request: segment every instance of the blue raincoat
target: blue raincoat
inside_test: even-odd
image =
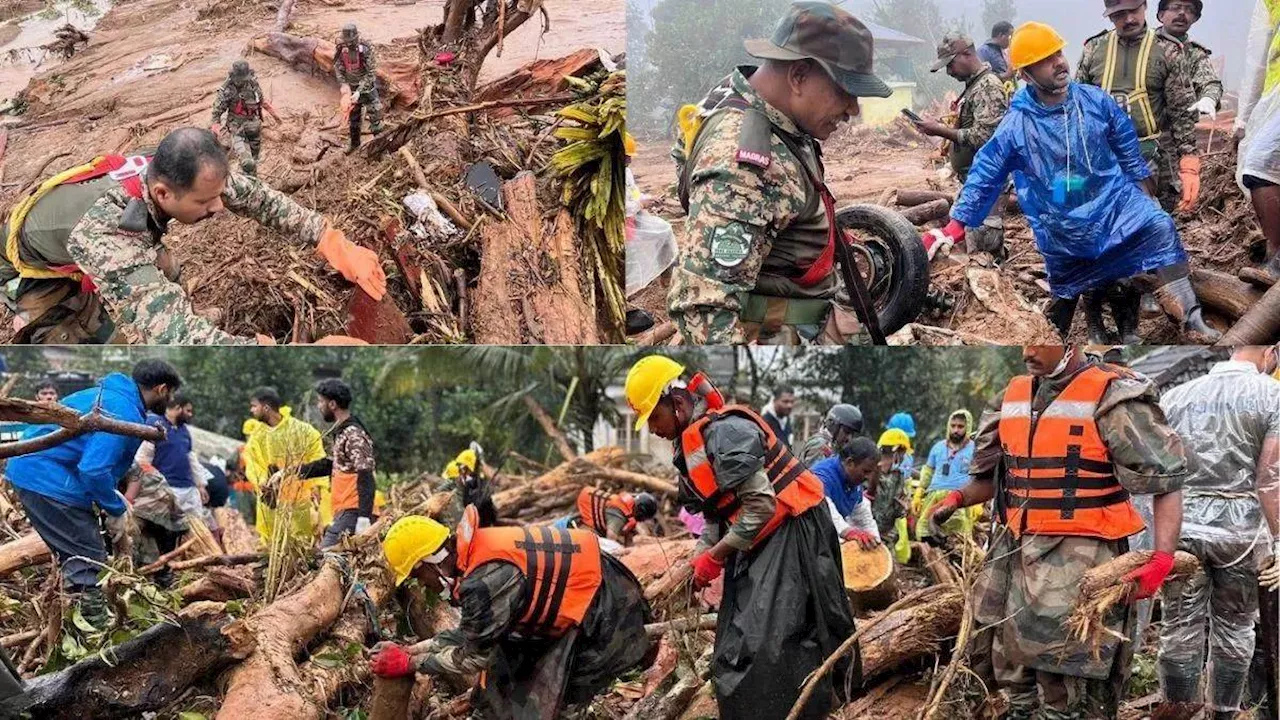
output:
[[[1055,107],[1043,106],[1029,86],[1019,91],[993,137],[979,151],[951,217],[969,227],[980,225],[993,208],[1011,172],[1020,203],[1044,260],[1053,295],[1069,299],[1110,282],[1188,261],[1173,221],[1137,184],[1152,174],[1141,155],[1133,122],[1114,100],[1098,87],[1071,83],[1066,101]]]

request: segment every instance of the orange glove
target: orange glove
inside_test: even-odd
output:
[[[1188,212],[1194,209],[1198,201],[1201,187],[1201,162],[1199,156],[1182,156],[1179,163],[1179,174],[1183,185],[1181,202],[1177,209],[1182,212]]]
[[[343,275],[345,279],[358,285],[375,300],[381,300],[386,291],[386,277],[375,252],[357,245],[346,239],[342,232],[332,227],[327,227],[323,233],[317,246],[318,252],[332,267]]]

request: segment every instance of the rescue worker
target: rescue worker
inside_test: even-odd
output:
[[[968,482],[970,465],[973,459],[975,445],[971,437],[973,430],[973,415],[967,409],[959,409],[952,412],[948,419],[947,436],[934,444],[921,471],[919,488],[913,493],[912,515],[918,518],[928,514],[932,506],[942,501],[954,490],[958,490]],[[942,529],[945,535],[972,535],[974,519],[970,511],[954,514]],[[929,524],[916,522],[915,537],[921,540],[935,536]]]
[[[57,562],[65,590],[88,623],[104,631],[112,619],[108,603],[97,583],[101,566],[108,558],[98,520],[99,511],[113,517],[122,517],[128,504],[116,487],[132,465],[141,439],[103,431],[92,431],[71,438],[55,446],[9,459],[5,468],[5,478],[13,488],[33,528],[49,548]],[[136,363],[131,377],[118,373],[107,374],[96,386],[63,397],[61,405],[84,415],[99,406],[104,415],[123,422],[143,423],[146,411],[163,412],[172,393],[183,384],[176,370],[166,362],[150,359]],[[23,441],[45,435],[59,428],[54,425],[33,425],[23,432]]]
[[[340,40],[335,49],[334,60],[334,72],[341,89],[341,112],[348,119],[350,140],[348,154],[357,149],[361,142],[362,112],[367,107],[371,134],[376,135],[383,131],[382,110],[377,87],[376,60],[372,47],[360,39],[355,24],[347,24],[342,28]]]
[[[640,493],[634,496],[629,493],[613,493],[594,487],[583,487],[576,500],[576,512],[570,519],[570,525],[591,530],[601,537],[628,546],[632,543],[639,523],[650,520],[657,515],[658,505],[656,499],[650,493]]]
[[[440,516],[443,521],[456,525],[461,519],[463,509],[470,505],[475,506],[479,513],[482,527],[497,525],[497,511],[492,499],[492,491],[490,479],[487,475],[483,461],[483,450],[478,442],[472,441],[467,449],[460,452],[444,469],[442,475],[446,482],[445,490],[453,491],[449,504]]]
[[[385,293],[385,277],[375,252],[353,244],[325,218],[249,176],[230,172],[226,155],[210,131],[194,128],[181,128],[166,135],[152,156],[106,156],[51,177],[9,210],[4,258],[0,260],[0,285],[20,276],[15,297],[15,342],[60,344],[123,342],[154,344],[252,344],[256,339],[231,335],[195,313],[185,291],[177,282],[179,267],[161,240],[172,220],[189,225],[208,219],[225,208],[316,247],[332,267],[377,299]]]
[[[595,534],[587,530],[565,530],[544,526],[479,528],[476,508],[468,506],[454,535],[433,519],[414,515],[401,518],[389,529],[382,546],[398,587],[412,576],[427,595],[448,592],[452,602],[462,608],[459,628],[438,633],[421,653],[412,656],[398,644],[381,643],[371,665],[374,673],[385,678],[420,674],[461,678],[481,675],[472,697],[482,716],[520,720],[552,720],[565,716],[566,706],[586,704],[622,675],[641,666],[650,649],[644,626],[651,616],[639,582],[621,562],[601,551]]]
[[[199,461],[188,424],[194,416],[193,404],[183,393],[175,393],[171,397],[163,414],[148,414],[146,423],[161,426],[165,431],[165,438],[157,442],[142,442],[134,459],[136,464],[152,468],[161,474],[173,493],[182,512],[189,518],[202,521],[217,537],[221,537],[221,530],[206,504],[209,499],[207,484],[209,473]]]
[[[135,462],[125,476],[123,494],[130,507],[140,535],[139,542],[134,544],[134,563],[137,568],[155,562],[159,557],[172,551],[177,547],[179,536],[189,530],[188,521],[165,477],[152,466],[145,466]],[[172,570],[166,564],[153,577],[157,585],[167,588],[173,580]]]
[[[909,412],[901,411],[892,415],[886,425],[886,431],[895,429],[901,430],[907,439],[905,452],[896,462],[905,477],[909,477],[915,473],[913,449],[912,445],[917,434],[916,426],[913,415]]]
[[[1250,32],[1244,59],[1244,72],[1240,88],[1237,114],[1233,129],[1238,145],[1237,181],[1242,190],[1249,195],[1265,239],[1267,260],[1262,268],[1243,268],[1239,274],[1241,278],[1256,285],[1270,288],[1280,277],[1280,4],[1274,0],[1256,0],[1249,24]]]
[[[894,427],[884,431],[876,443],[880,451],[880,473],[867,483],[865,493],[869,500],[880,538],[890,545],[896,544],[898,537],[906,532],[907,504],[906,489],[912,478],[911,469],[908,463],[912,450],[911,441],[903,429]]]
[[[1063,338],[1068,336],[1080,295],[1144,273],[1155,272],[1158,287],[1155,293],[1165,311],[1191,340],[1214,343],[1222,336],[1204,321],[1190,278],[1189,261],[1172,219],[1140,186],[1151,174],[1140,153],[1133,122],[1105,92],[1093,86],[1072,82],[1061,36],[1048,26],[1030,21],[1015,31],[1010,57],[1028,85],[1016,94],[1007,117],[978,154],[946,228],[929,232],[958,242],[967,227],[983,221],[1000,196],[1012,173],[1021,208],[1035,235],[1037,248],[1044,258],[1053,299],[1044,312]],[[1133,310],[1116,316],[1121,336],[1136,333],[1142,294],[1131,289],[1122,305]]]
[[[261,147],[261,137],[264,109],[279,125],[282,121],[265,97],[253,71],[246,60],[238,60],[233,63],[230,73],[218,91],[214,102],[210,130],[215,136],[220,133],[225,115],[227,131],[230,135],[232,151],[239,162],[240,172],[246,175],[255,175]]]
[[[855,630],[849,604],[844,593],[839,542],[824,500],[823,483],[794,457],[759,414],[745,406],[729,405],[709,410],[705,397],[689,390],[682,381],[685,367],[667,357],[653,355],[639,359],[630,369],[625,384],[626,401],[637,416],[636,430],[646,426],[651,433],[674,443],[674,464],[679,474],[680,502],[691,512],[702,512],[707,522],[692,561],[694,590],[705,587],[723,574],[723,599],[719,608],[711,672],[720,718],[785,718],[806,679]],[[847,680],[857,686],[847,657],[819,681],[802,717],[824,719],[841,696]]]
[[[301,479],[330,478],[330,510],[333,519],[324,532],[321,542],[321,549],[336,545],[345,535],[363,533],[375,519],[375,495],[376,491],[374,445],[369,433],[359,418],[351,412],[352,390],[342,379],[330,378],[321,381],[315,386],[316,406],[325,422],[334,423],[328,434],[333,438],[331,449],[327,456],[306,463],[297,471]]]
[[[326,496],[328,483],[323,478],[307,480],[298,474],[303,467],[325,457],[321,436],[313,426],[292,416],[291,408],[284,407],[276,388],[263,386],[251,392],[249,403],[250,414],[262,425],[249,436],[245,449],[246,477],[255,487],[257,498],[255,513],[256,526],[261,538],[269,545],[271,537],[276,530],[285,528],[301,537],[312,537],[316,526],[314,514],[319,510],[319,519],[324,526],[333,520]]]
[[[932,523],[935,534],[957,510],[996,499],[998,531],[993,536],[977,586],[976,622],[996,625],[992,658],[999,688],[1009,694],[1009,720],[1062,720],[1115,718],[1124,689],[1134,643],[1120,640],[1133,632],[1134,607],[1107,617],[1107,634],[1096,649],[1069,636],[1066,622],[1085,572],[1128,551],[1127,539],[1145,527],[1130,499],[1130,493],[1153,494],[1155,551],[1149,562],[1123,578],[1133,582],[1129,601],[1153,597],[1171,570],[1181,517],[1181,488],[1188,470],[1182,443],[1161,412],[1153,383],[1122,368],[1089,362],[1077,345],[1024,347],[1023,358],[1029,374],[1016,377],[988,405],[980,418],[969,484],[951,492],[921,521]]]
[[[952,119],[946,123],[926,118],[914,125],[919,132],[929,136],[943,138],[946,142],[949,163],[958,181],[963,185],[977,152],[992,136],[1009,108],[1009,95],[1002,81],[986,62],[978,57],[973,40],[964,33],[952,32],[944,36],[937,50],[938,59],[931,69],[933,73],[945,68],[949,76],[965,84],[964,90],[951,106]],[[1004,248],[1003,196],[980,226],[966,229],[966,247],[969,252],[985,251],[1000,256]],[[927,250],[932,258],[942,246],[928,241],[934,237],[926,235]]]
[[[795,391],[793,387],[784,384],[776,386],[773,390],[771,400],[761,409],[760,414],[783,444],[790,448],[792,440],[792,415],[796,402]]]
[[[746,40],[747,53],[764,61],[762,66],[739,66],[697,105],[681,109],[682,136],[675,149],[682,205],[688,210],[668,299],[668,309],[686,344],[757,342],[761,344],[846,343],[861,332],[854,311],[835,302],[838,284],[834,270],[837,236],[834,200],[825,184],[819,142],[828,139],[841,124],[859,115],[858,96],[890,97],[891,89],[872,73],[873,43],[870,31],[848,12],[826,2],[794,2],[769,39]]]
[[[1167,212],[1189,212],[1195,208],[1200,192],[1200,161],[1195,132],[1198,119],[1197,97],[1188,56],[1182,42],[1165,31],[1149,28],[1146,18],[1147,0],[1104,0],[1106,16],[1115,27],[1087,39],[1076,73],[1076,82],[1098,87],[1113,98],[1130,117],[1137,136],[1142,157],[1147,162],[1154,187],[1153,193]]]
[[[828,411],[820,428],[804,442],[797,456],[801,462],[810,467],[820,460],[837,455],[843,447],[860,435],[863,429],[863,419],[861,411],[854,405],[842,403],[832,406]]]
[[[1188,65],[1195,97],[1198,98],[1191,109],[1201,117],[1216,118],[1224,92],[1223,84],[1211,60],[1212,51],[1189,37],[1190,28],[1201,19],[1203,11],[1203,0],[1159,0],[1157,16],[1162,25],[1158,32],[1169,36],[1182,43],[1185,57]]]
[[[1254,622],[1258,612],[1259,571],[1275,562],[1269,537],[1280,537],[1280,521],[1275,484],[1280,481],[1280,384],[1268,375],[1277,369],[1277,347],[1236,347],[1229,361],[1216,363],[1208,374],[1168,390],[1160,403],[1172,427],[1179,433],[1190,457],[1194,458],[1183,490],[1182,523],[1178,548],[1199,557],[1203,573],[1165,585],[1162,598],[1162,621],[1158,665],[1164,702],[1182,711],[1169,717],[1189,716],[1200,707],[1200,679],[1205,666],[1206,634],[1209,660],[1205,704],[1213,720],[1233,719],[1240,711],[1256,640]]]
[[[842,541],[854,541],[868,550],[881,542],[871,504],[864,494],[863,483],[876,480],[879,475],[880,452],[874,441],[864,437],[856,437],[840,448],[838,455],[821,459],[810,467],[812,471],[822,482],[834,528]]]

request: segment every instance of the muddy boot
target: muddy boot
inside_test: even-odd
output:
[[[1114,344],[1114,339],[1106,326],[1103,311],[1104,294],[1100,289],[1084,293],[1084,303],[1087,326],[1088,343],[1094,345],[1109,345]]]
[[[371,135],[375,136],[381,134],[384,129],[384,124],[380,121],[376,123],[371,123],[370,128]]]
[[[1277,255],[1259,268],[1247,267],[1242,269],[1237,273],[1240,279],[1262,289],[1268,289],[1280,280],[1280,255]]]
[[[1138,333],[1141,314],[1142,293],[1130,287],[1121,287],[1116,290],[1109,299],[1109,303],[1116,322],[1118,333],[1120,337],[1120,344],[1127,345],[1134,345],[1141,344],[1142,340]]]
[[[1178,703],[1162,702],[1153,709],[1150,720],[1190,720],[1202,709],[1203,704],[1199,702],[1182,702]]]
[[[1156,297],[1166,314],[1179,323],[1186,339],[1193,343],[1202,344],[1212,344],[1218,342],[1222,336],[1220,332],[1210,326],[1204,321],[1200,304],[1193,288],[1189,277],[1183,277],[1172,281],[1156,290]]]
[[[110,628],[113,621],[113,617],[105,596],[99,588],[93,587],[83,591],[76,602],[76,607],[83,619],[99,631],[104,631]]]
[[[361,144],[360,132],[358,128],[353,128],[350,137],[349,148],[345,151],[348,155],[358,150]]]
[[[1057,330],[1063,342],[1067,342],[1079,297],[1067,299],[1054,297],[1045,310],[1045,315]]]

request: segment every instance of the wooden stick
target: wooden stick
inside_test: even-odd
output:
[[[35,638],[42,633],[41,629],[33,629],[6,636],[0,638],[0,647],[9,648],[16,647]]]
[[[170,568],[174,570],[183,570],[211,566],[230,566],[255,562],[268,559],[266,553],[247,553],[236,555],[215,555],[170,563]]]
[[[154,573],[164,568],[170,561],[191,549],[199,539],[193,536],[178,546],[172,551],[163,555],[154,562],[141,568],[138,572],[144,575]]]
[[[591,472],[607,479],[627,485],[638,486],[648,490],[674,497],[680,492],[675,484],[643,474],[619,469],[600,467],[592,467]]]
[[[104,416],[99,406],[83,415],[61,405],[49,405],[16,398],[0,397],[0,420],[23,422],[33,424],[56,424],[62,426],[60,430],[36,438],[0,445],[0,458],[8,458],[49,448],[85,433],[100,431],[140,438],[149,441],[164,440],[164,431],[155,426],[118,420]]]
[[[716,627],[717,615],[713,613],[702,615],[696,618],[681,618],[674,620],[649,624],[645,626],[646,635],[650,638],[654,638],[671,631],[694,630],[710,630]]]
[[[401,147],[398,152],[409,166],[410,170],[414,177],[420,188],[425,191],[429,190],[429,185],[423,170],[416,158],[407,145]]]
[[[429,193],[439,208],[464,230],[469,230],[473,227],[473,223],[467,218],[461,212],[447,197],[433,191]]]

